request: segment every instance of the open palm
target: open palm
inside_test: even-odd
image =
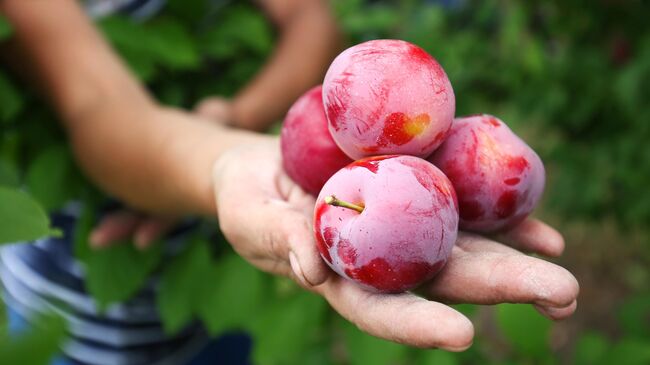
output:
[[[317,251],[311,227],[314,203],[314,198],[305,193],[283,172],[277,138],[270,138],[264,142],[232,149],[218,160],[213,171],[215,193],[220,225],[224,234],[236,251],[256,267],[268,272],[291,277],[304,287],[322,295],[343,316],[370,334],[390,340],[419,347],[436,347],[454,351],[464,350],[471,345],[474,331],[469,319],[444,303],[496,304],[503,303],[532,303],[541,313],[553,319],[562,319],[574,313],[579,288],[576,279],[562,267],[524,254],[516,249],[555,257],[564,250],[563,238],[553,229],[540,221],[529,219],[497,238],[508,245],[477,235],[461,232],[446,266],[434,279],[418,288],[417,293],[383,294],[369,292],[329,270]]]

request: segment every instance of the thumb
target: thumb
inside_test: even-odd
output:
[[[264,229],[276,233],[270,236],[276,241],[268,245],[276,249],[275,255],[284,260],[288,259],[294,276],[307,287],[320,285],[326,280],[329,274],[329,269],[321,257],[316,245],[310,217],[295,209],[284,201],[275,201],[266,206],[270,208],[267,212],[269,219],[265,220],[270,224]]]
[[[244,196],[246,200],[244,204],[235,197],[243,197],[238,194],[223,194],[218,197],[217,202],[219,214],[218,220],[222,231],[235,250],[249,260],[260,262],[260,266],[263,270],[279,273],[288,274],[289,268],[296,279],[307,288],[321,284],[325,281],[329,273],[327,267],[317,250],[309,216],[304,212],[299,211],[285,201],[272,198],[253,198]],[[248,209],[240,209],[243,204]]]

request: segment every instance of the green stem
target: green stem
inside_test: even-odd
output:
[[[324,203],[334,206],[341,207],[357,211],[357,212],[362,213],[364,209],[364,206],[340,200],[333,195],[332,195],[325,197],[324,201],[326,202]]]

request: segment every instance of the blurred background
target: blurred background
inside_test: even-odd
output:
[[[582,285],[576,314],[568,320],[552,324],[529,306],[456,306],[474,321],[478,333],[472,348],[459,354],[409,348],[367,337],[336,315],[323,300],[303,291],[289,281],[260,274],[234,255],[211,223],[199,223],[187,234],[190,247],[169,261],[159,248],[142,253],[125,244],[98,253],[84,249],[85,237],[94,221],[93,212],[105,199],[85,182],[75,167],[61,131],[44,103],[7,71],[0,68],[0,184],[4,187],[21,187],[38,203],[25,202],[28,196],[9,196],[1,189],[0,218],[21,210],[29,212],[37,223],[46,219],[42,213],[58,210],[71,200],[84,202],[80,223],[69,233],[64,226],[55,234],[75,237],[74,253],[86,271],[85,289],[100,309],[111,309],[153,287],[157,292],[155,299],[165,331],[175,333],[200,322],[211,336],[227,334],[251,339],[250,363],[259,364],[607,364],[650,364],[650,97],[650,2],[641,0],[555,1],[430,1],[420,0],[386,1],[332,0],[332,6],[349,44],[376,38],[401,38],[423,47],[443,65],[453,85],[457,101],[457,115],[489,113],[500,117],[538,152],[546,164],[548,181],[543,204],[535,213],[565,234],[568,249],[557,262],[572,271]],[[252,3],[223,1],[217,13],[207,0],[169,0],[157,15],[143,22],[117,15],[100,19],[96,24],[134,72],[163,103],[191,109],[198,100],[209,95],[231,95],[256,72],[272,51],[276,35],[273,27]],[[32,319],[34,327],[11,339],[6,333],[10,323],[0,315],[0,364],[45,364],[67,331],[60,313]],[[0,17],[0,39],[11,36],[11,26]]]

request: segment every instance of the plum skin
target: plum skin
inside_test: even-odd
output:
[[[425,158],[433,152],[443,141],[451,125],[455,111],[455,98],[450,81],[438,62],[418,46],[399,40],[373,40],[348,48],[335,59],[328,70],[323,83],[323,100],[330,129],[335,141],[347,155],[354,159],[383,154],[406,154]]]
[[[280,142],[281,147],[283,168],[290,178],[300,186],[305,191],[314,196],[318,194],[325,182],[338,170],[352,162],[339,148],[330,135],[322,101],[322,86],[318,85],[308,91],[295,101],[286,116],[282,127]]]
[[[397,293],[409,290],[430,279],[443,268],[447,261],[457,237],[458,227],[458,212],[456,196],[451,183],[440,170],[425,160],[411,156],[392,155],[372,157],[356,161],[334,174],[325,185],[317,198],[314,217],[314,231],[319,251],[329,266],[340,275],[356,282],[368,290],[387,293]],[[326,204],[325,197],[332,196],[364,207],[362,212]]]
[[[525,219],[533,210],[541,198],[545,183],[545,169],[539,156],[502,121],[491,115],[483,114],[459,118],[454,121],[449,135],[444,144],[427,159],[442,170],[452,182],[458,196],[460,213],[460,229],[483,233],[497,232],[513,227]]]

